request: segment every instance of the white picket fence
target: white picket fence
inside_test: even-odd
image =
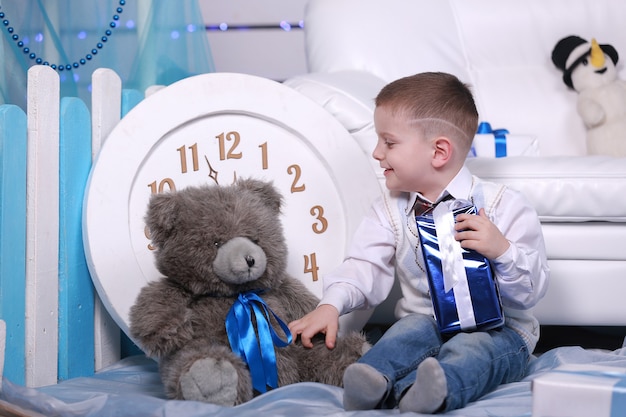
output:
[[[105,139],[123,115],[144,97],[137,90],[123,90],[119,76],[109,69],[97,69],[92,75],[92,100],[90,112],[84,102],[76,98],[60,98],[59,75],[48,66],[32,66],[28,73],[28,101],[26,114],[15,105],[0,105],[0,318],[6,323],[4,376],[12,382],[28,386],[41,386],[54,384],[61,380],[87,375],[118,360],[120,356],[120,330],[108,315],[95,294],[85,259],[82,240],[82,200],[91,164]]]

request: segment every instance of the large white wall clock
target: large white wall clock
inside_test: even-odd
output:
[[[83,216],[84,241],[89,269],[96,288],[105,306],[122,330],[128,333],[129,311],[142,287],[159,276],[144,219],[149,198],[153,194],[199,184],[228,185],[238,177],[252,177],[273,181],[285,198],[282,220],[289,250],[288,272],[302,281],[319,297],[322,291],[322,276],[342,261],[356,227],[373,200],[380,195],[380,187],[367,156],[343,127],[324,109],[289,87],[267,79],[243,74],[212,73],[187,78],[161,90],[141,102],[122,119],[106,140],[92,169],[86,192]]]

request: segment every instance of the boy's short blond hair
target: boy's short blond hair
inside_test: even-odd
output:
[[[375,99],[376,107],[383,106],[389,109],[394,113],[403,115],[416,123],[425,138],[430,138],[443,135],[454,141],[464,150],[469,151],[474,136],[478,125],[478,114],[473,96],[468,85],[460,81],[456,76],[441,72],[424,72],[396,80],[383,87]]]

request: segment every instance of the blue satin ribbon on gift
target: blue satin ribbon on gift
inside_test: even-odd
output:
[[[623,416],[624,410],[626,410],[626,373],[617,371],[601,370],[573,370],[556,369],[551,372],[553,372],[602,378],[616,378],[618,380],[613,387],[613,392],[611,400],[611,412],[610,417],[618,417]]]
[[[231,349],[243,359],[247,364],[251,373],[253,388],[260,393],[266,392],[269,386],[271,390],[278,387],[278,379],[274,346],[281,347],[288,346],[292,341],[292,336],[287,325],[270,309],[262,298],[258,296],[257,291],[250,291],[239,294],[227,315],[225,324]],[[277,334],[269,322],[272,315],[288,339],[283,341]],[[253,314],[256,322],[256,332],[252,322]]]
[[[464,200],[452,200],[439,203],[434,209],[432,214],[438,241],[441,261],[444,287],[444,292],[447,293],[454,289],[455,302],[461,329],[466,330],[472,330],[476,328],[476,320],[473,308],[473,304],[463,257],[463,250],[459,242],[454,237],[456,233],[455,226],[455,216],[452,210],[461,208],[472,204]]]
[[[492,129],[490,123],[486,122],[481,122],[478,127],[477,134],[493,134],[495,139],[495,158],[506,157],[507,154],[506,135],[510,132],[506,129]]]

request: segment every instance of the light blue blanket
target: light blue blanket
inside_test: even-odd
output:
[[[273,390],[237,407],[224,407],[196,402],[166,400],[160,380],[156,363],[143,356],[133,356],[125,359],[91,377],[77,378],[54,385],[35,389],[15,385],[4,379],[0,399],[37,412],[49,417],[61,416],[162,417],[199,417],[203,416],[228,417],[296,416],[371,417],[400,415],[398,410],[379,410],[347,412],[342,409],[342,389],[317,383],[300,383]],[[562,364],[592,363],[626,368],[626,347],[613,351],[583,349],[579,347],[560,347],[551,350],[532,360],[527,377],[520,382],[503,385],[496,390],[464,408],[442,415],[449,416],[482,417],[530,417],[532,404],[531,382],[533,378]]]

